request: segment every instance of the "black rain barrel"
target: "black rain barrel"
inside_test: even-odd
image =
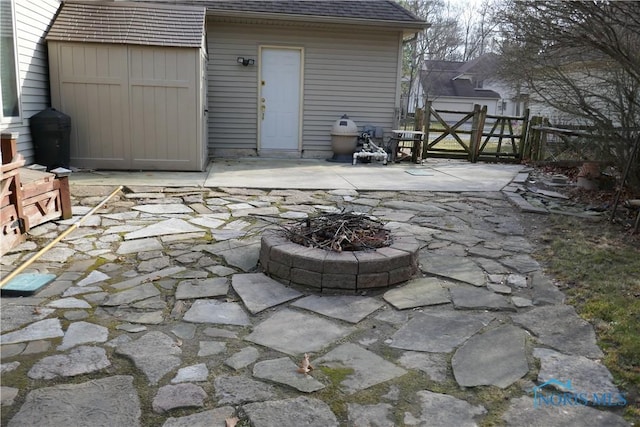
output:
[[[31,117],[29,122],[31,134],[34,145],[36,163],[45,166],[50,170],[59,167],[69,168],[70,158],[70,144],[71,118],[67,115],[53,108],[48,108]]]

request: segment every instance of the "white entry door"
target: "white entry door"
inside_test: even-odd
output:
[[[300,143],[301,71],[302,53],[301,49],[275,48],[262,47],[261,51],[260,64],[260,75],[259,111],[260,135],[259,148],[261,156],[298,156],[300,152]]]

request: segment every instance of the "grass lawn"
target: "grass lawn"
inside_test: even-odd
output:
[[[594,325],[600,346],[605,354],[603,362],[612,373],[616,383],[622,391],[626,392],[628,404],[625,410],[625,417],[640,426],[640,236],[631,236],[621,229],[606,222],[591,223],[575,218],[552,215],[544,220],[544,226],[537,227],[538,249],[535,255],[545,266],[548,272],[559,281],[559,286],[567,296],[567,303],[573,305],[579,314]]]

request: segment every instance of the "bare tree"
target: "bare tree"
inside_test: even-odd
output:
[[[600,137],[596,141],[593,156],[600,160],[614,160],[620,170],[624,168],[640,135],[640,3],[621,1],[573,1],[569,2],[547,1],[523,2],[511,1],[504,10],[501,24],[504,34],[502,76],[529,88],[532,97],[562,113],[575,122],[591,126]],[[640,190],[640,162],[635,161],[630,175],[632,186]]]
[[[435,59],[448,59],[456,55],[460,44],[458,25],[450,4],[442,0],[400,0],[401,4],[417,16],[425,20],[430,25],[427,29],[419,33],[412,39],[404,43],[403,72],[404,80],[402,86],[403,99],[404,103],[402,107],[406,113],[410,110],[410,102],[418,102],[417,98],[412,99],[411,95],[419,83],[418,78],[426,58]]]
[[[476,4],[469,3],[461,9],[460,14],[461,27],[463,35],[462,37],[463,41],[461,47],[463,61],[468,61],[484,54],[495,50],[495,45],[494,40],[497,33],[498,22],[496,17],[502,3],[500,0],[484,0],[482,3]]]

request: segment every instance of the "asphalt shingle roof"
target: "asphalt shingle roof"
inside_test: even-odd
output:
[[[46,40],[107,43],[186,47],[201,47],[204,35],[204,27],[206,11],[204,7],[197,7],[170,5],[153,5],[146,3],[137,4],[129,3],[76,3],[66,2],[62,7],[47,35]]]
[[[272,13],[298,15],[318,16],[404,22],[411,23],[421,23],[421,20],[392,0],[279,0],[213,0],[203,2],[209,10],[228,10]]]
[[[426,92],[432,96],[456,97],[479,98],[501,98],[500,94],[492,90],[476,88],[470,79],[466,78],[455,78],[465,74],[472,74],[477,78],[481,80],[488,76],[495,67],[496,58],[494,54],[488,54],[475,60],[467,62],[453,61],[442,61],[438,60],[430,61],[425,61],[422,73],[422,82]]]

